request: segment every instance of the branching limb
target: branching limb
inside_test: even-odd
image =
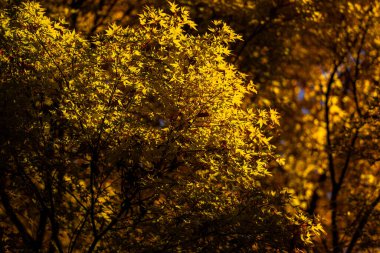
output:
[[[359,223],[355,230],[348,247],[346,253],[350,253],[354,251],[353,250],[357,242],[361,235],[363,230],[369,219],[373,211],[379,203],[380,201],[380,195],[378,195],[376,199],[372,202],[366,211],[364,212],[359,221]]]

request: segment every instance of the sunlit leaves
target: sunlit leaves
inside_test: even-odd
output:
[[[288,212],[289,194],[271,189],[266,180],[271,174],[270,163],[284,163],[274,152],[275,146],[271,143],[273,131],[279,124],[279,114],[273,109],[258,109],[243,102],[256,91],[256,87],[225,58],[231,55],[229,45],[242,38],[222,21],[214,21],[207,32],[194,36],[195,24],[190,19],[188,10],[169,2],[170,15],[159,9],[147,8],[140,16],[140,25],[125,28],[114,24],[103,32],[87,40],[45,17],[43,11],[37,4],[28,3],[17,9],[15,17],[1,10],[1,36],[8,40],[1,40],[1,64],[7,71],[2,73],[2,83],[11,93],[21,106],[15,107],[16,115],[8,118],[19,123],[16,128],[24,134],[24,139],[9,139],[10,146],[20,152],[3,151],[14,158],[8,161],[10,168],[18,168],[18,158],[27,169],[26,175],[33,181],[41,181],[50,196],[47,205],[41,197],[40,205],[24,206],[31,213],[45,209],[50,211],[55,202],[66,208],[54,216],[61,224],[60,229],[74,238],[78,235],[82,240],[63,241],[63,247],[82,249],[98,244],[98,240],[111,249],[166,249],[174,246],[180,249],[197,251],[201,249],[233,249],[233,239],[243,242],[240,248],[250,250],[253,244],[260,249],[286,250],[290,240],[294,239],[293,247],[301,249],[311,247],[311,237],[321,232],[309,219],[295,212]],[[215,230],[214,235],[203,234],[203,224],[210,224],[207,229]],[[218,232],[222,234],[232,233],[237,235],[217,237]],[[24,112],[27,117],[16,118]],[[14,175],[9,171],[8,180]],[[61,240],[57,234],[53,240]],[[273,230],[277,239],[273,241]]]

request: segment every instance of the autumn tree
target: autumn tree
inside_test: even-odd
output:
[[[190,19],[188,11],[170,3],[170,15],[158,9],[147,8],[140,16],[138,25],[124,28],[113,24],[107,30],[88,39],[45,16],[44,11],[38,4],[27,2],[0,12],[1,116],[1,169],[0,180],[2,247],[4,251],[24,250],[33,252],[156,251],[252,251],[275,250],[292,251],[311,248],[313,237],[321,233],[321,226],[314,223],[290,203],[290,194],[270,184],[270,166],[283,162],[275,152],[275,147],[270,141],[279,122],[278,113],[273,109],[258,108],[244,104],[245,98],[256,91],[252,82],[225,59],[231,55],[229,44],[241,38],[221,21],[214,21],[207,32],[197,34],[195,23]]]
[[[378,218],[379,213],[378,176],[379,157],[377,153],[379,137],[377,133],[379,104],[378,98],[379,76],[378,64],[379,34],[379,7],[377,1],[332,1],[305,1],[279,0],[241,1],[179,0],[197,23],[198,33],[207,32],[210,19],[224,20],[244,38],[230,45],[233,54],[223,56],[227,61],[236,65],[239,70],[246,72],[256,85],[259,94],[248,95],[244,102],[256,110],[268,106],[276,108],[281,115],[281,135],[275,135],[271,129],[272,143],[276,144],[286,161],[284,166],[275,165],[274,177],[266,178],[274,184],[284,184],[293,195],[292,203],[311,214],[321,214],[327,234],[314,251],[340,251],[375,250],[378,245]],[[88,38],[97,31],[104,30],[108,21],[134,26],[137,22],[136,17],[144,5],[165,6],[165,1],[43,1],[43,5],[48,9],[48,15],[54,17],[65,17],[70,27],[82,32]],[[2,6],[19,5],[22,1],[11,0],[2,2]],[[185,26],[185,31],[196,34]]]
[[[379,63],[379,4],[375,1],[205,1],[204,13],[223,20],[228,20],[229,24],[243,36],[243,41],[236,44],[235,54],[230,60],[234,61],[251,76],[258,85],[259,95],[251,98],[254,103],[276,106],[282,116],[281,120],[282,134],[276,141],[286,160],[285,166],[279,166],[276,181],[283,182],[296,197],[292,202],[312,214],[319,214],[325,217],[324,224],[328,234],[314,251],[321,252],[350,252],[364,250],[375,252],[379,246],[378,228],[379,212],[379,145],[379,99],[378,95],[379,89],[378,73]]]
[[[300,89],[305,95],[301,100],[304,112],[299,125],[306,131],[298,141],[302,146],[295,146],[296,154],[291,157],[304,157],[305,165],[293,160],[294,169],[302,174],[305,199],[310,213],[317,212],[330,216],[326,224],[330,227],[331,243],[333,252],[340,252],[344,249],[348,252],[360,250],[376,250],[379,246],[378,230],[379,210],[378,204],[380,200],[378,176],[379,168],[379,156],[377,152],[379,143],[378,127],[379,103],[378,93],[379,89],[378,75],[379,57],[378,51],[379,25],[379,4],[371,1],[359,3],[352,2],[329,1],[325,3],[316,3],[313,7],[314,13],[318,13],[319,18],[311,21],[314,26],[320,25],[318,29],[309,29],[301,41],[303,47],[309,47],[307,58],[311,56],[315,59],[311,64],[308,79],[299,79],[302,83]],[[308,145],[310,151],[306,153],[298,151]],[[319,153],[319,160],[311,155]],[[328,203],[328,209],[322,206]]]

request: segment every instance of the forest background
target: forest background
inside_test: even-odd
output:
[[[277,250],[289,252],[378,252],[380,248],[380,146],[380,63],[380,2],[373,0],[301,0],[246,0],[142,1],[104,0],[41,1],[40,5],[24,1],[2,1],[0,18],[1,104],[1,250],[5,252],[29,251],[34,252],[180,252],[273,252]]]

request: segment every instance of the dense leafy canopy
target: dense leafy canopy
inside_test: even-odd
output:
[[[279,124],[279,116],[275,109],[246,102],[256,93],[255,85],[225,59],[231,57],[230,44],[241,39],[231,28],[221,21],[213,21],[208,30],[197,31],[197,25],[190,19],[188,10],[168,2],[168,12],[148,7],[139,16],[139,24],[124,28],[114,24],[96,35],[86,38],[62,24],[47,17],[38,3],[26,2],[0,10],[1,124],[1,204],[2,250],[7,251],[21,250],[59,252],[89,251],[124,252],[181,251],[196,252],[284,250],[292,251],[312,248],[313,238],[323,232],[321,225],[313,221],[292,204],[290,194],[272,183],[269,168],[283,163],[272,142]]]
[[[379,184],[380,161],[379,148],[380,4],[373,0],[232,0],[177,0],[179,7],[166,1],[134,0],[41,0],[49,19],[44,16],[40,7],[34,4],[24,5],[22,0],[2,0],[0,44],[1,78],[1,164],[2,203],[1,208],[4,247],[16,248],[29,243],[46,248],[71,241],[72,249],[84,249],[111,223],[96,247],[110,250],[117,245],[121,251],[181,251],[256,251],[273,248],[289,251],[314,244],[313,252],[377,252],[379,248],[380,189]],[[321,238],[312,236],[320,229],[301,214],[299,209],[312,216],[318,215],[326,232]],[[121,203],[130,203],[130,207],[118,209]],[[63,18],[68,22],[52,22]],[[239,36],[223,23],[227,23]]]

